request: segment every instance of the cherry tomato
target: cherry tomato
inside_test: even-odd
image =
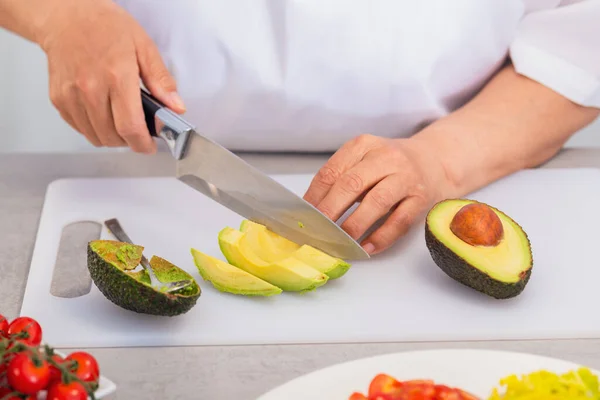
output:
[[[368,390],[368,394],[369,398],[375,397],[377,395],[381,395],[389,393],[401,387],[402,383],[390,376],[386,374],[378,374],[373,378],[371,382]]]
[[[42,337],[42,329],[40,325],[37,321],[32,318],[28,317],[18,317],[10,323],[8,330],[8,334],[12,336],[18,334],[22,332],[27,332],[29,336],[25,339],[18,340],[30,346],[37,346],[41,343]]]
[[[60,382],[62,377],[61,373],[59,369],[53,365],[49,364],[50,376],[48,385],[51,385],[56,382]],[[64,359],[60,355],[56,354],[52,355],[52,360],[59,364],[63,363]]]
[[[8,331],[9,326],[9,322],[4,316],[0,314],[0,337],[6,336]]]
[[[74,352],[68,355],[65,360],[68,361],[76,361],[77,365],[71,371],[80,379],[85,382],[90,382],[97,383],[99,379],[100,374],[99,370],[99,366],[95,358],[91,354],[81,351],[77,351],[79,352]]]
[[[21,397],[21,396],[14,394],[12,396],[8,397],[5,398],[5,396],[14,392],[13,390],[5,388],[0,388],[0,399],[3,400],[37,400],[36,396]]]
[[[478,398],[459,389],[440,384],[435,384],[434,380],[419,379],[400,381],[386,374],[378,374],[372,380],[369,387],[368,397],[357,392],[353,393],[348,400],[478,400]]]
[[[8,368],[9,362],[13,359],[16,354],[14,353],[6,353],[0,360],[0,375],[2,375]]]
[[[29,396],[25,398],[20,395],[18,396],[14,394],[10,397],[4,398],[9,394],[14,393],[16,392],[12,389],[5,387],[0,387],[0,399],[3,400],[37,400],[36,396]]]
[[[48,363],[42,359],[39,360],[39,365],[36,365],[28,353],[19,353],[11,360],[8,366],[7,375],[8,382],[11,387],[20,392],[27,395],[35,395],[41,390],[47,387],[50,377],[50,371]]]
[[[46,400],[88,400],[88,395],[83,385],[75,381],[73,381],[67,384],[60,382],[52,384],[48,390]]]

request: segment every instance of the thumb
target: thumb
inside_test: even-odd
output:
[[[175,80],[166,67],[157,48],[153,42],[148,39],[142,46],[138,46],[138,61],[142,80],[144,84],[155,97],[164,103],[167,107],[180,114],[186,111],[185,105],[177,90],[177,85]]]

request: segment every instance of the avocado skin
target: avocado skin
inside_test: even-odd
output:
[[[530,278],[532,271],[532,265],[526,270],[519,281],[515,283],[505,283],[494,279],[480,270],[472,266],[459,256],[449,249],[433,235],[426,223],[425,225],[425,242],[432,258],[438,267],[451,278],[464,285],[496,299],[508,299],[518,296],[525,288]]]
[[[200,287],[196,287],[197,293],[188,297],[175,294],[161,293],[142,283],[105,261],[93,249],[88,242],[87,251],[88,269],[92,279],[99,290],[109,301],[122,308],[138,313],[170,317],[183,314],[190,310],[196,303],[201,293]]]

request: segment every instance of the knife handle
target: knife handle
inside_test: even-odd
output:
[[[140,89],[141,93],[143,109],[147,126],[152,137],[158,137],[155,120],[155,116],[158,111],[165,107],[165,105],[149,93],[144,90],[145,89]]]
[[[145,90],[140,87],[143,108],[146,124],[152,137],[159,137],[165,141],[173,156],[179,161],[184,155],[190,134],[195,128],[169,109],[161,102]]]

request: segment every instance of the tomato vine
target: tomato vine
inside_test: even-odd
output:
[[[100,375],[99,367],[95,358],[88,353],[81,351],[73,352],[64,358],[55,352],[54,348],[47,344],[42,344],[42,330],[39,324],[34,319],[26,317],[18,317],[10,323],[0,314],[0,400],[35,400],[40,392],[47,391],[47,400],[85,400],[89,398],[95,400],[95,392],[98,388]]]

